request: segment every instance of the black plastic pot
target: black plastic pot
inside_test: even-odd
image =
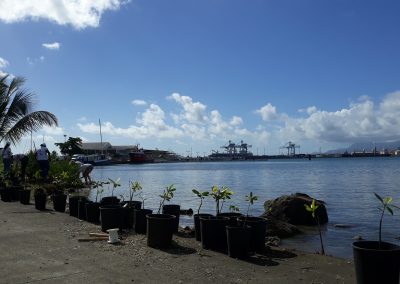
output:
[[[11,202],[12,200],[12,192],[10,188],[3,188],[1,191],[1,200],[5,202]]]
[[[172,239],[175,223],[176,216],[168,214],[149,214],[146,216],[147,220],[147,245],[151,247],[160,248],[165,248],[171,245]]]
[[[201,241],[201,237],[200,222],[200,217],[213,217],[213,215],[211,214],[206,214],[200,213],[202,214],[195,214],[193,215],[194,221],[195,231],[195,235],[196,241]]]
[[[85,206],[86,210],[86,221],[93,223],[99,223],[100,213],[100,208],[99,210],[100,204],[99,202],[86,202]]]
[[[69,196],[69,212],[70,216],[77,217],[78,217],[78,202],[81,197],[82,196]]]
[[[239,226],[243,226],[244,221],[246,223],[245,224],[251,227],[251,235],[250,248],[252,252],[259,253],[263,253],[265,249],[265,245],[266,229],[267,220],[265,218],[248,216],[249,217],[243,216],[242,217],[238,217],[238,222]]]
[[[30,200],[31,190],[26,189],[24,190],[20,190],[19,193],[19,199],[21,204],[28,205],[30,204]]]
[[[391,284],[399,284],[400,253],[400,246],[385,242],[381,242],[381,249],[379,249],[379,241],[358,241],[353,243],[353,252],[357,283],[360,284],[380,283]]]
[[[251,231],[251,227],[246,225],[244,226],[226,226],[227,241],[228,251],[228,255],[233,258],[237,258],[241,259],[246,258],[249,254],[250,249]]]
[[[88,201],[86,197],[83,197],[78,200],[78,218],[81,220],[86,220],[86,205],[87,201]]]
[[[117,228],[121,229],[122,221],[122,207],[119,205],[106,205],[102,206],[101,204],[100,209],[101,228],[105,233],[108,229],[112,229]]]
[[[62,193],[57,193],[52,196],[53,202],[53,209],[58,212],[65,212],[66,204],[67,195]]]
[[[228,217],[229,219],[229,226],[237,226],[238,224],[237,218],[243,216],[243,214],[236,212],[225,212],[227,213],[222,213],[218,214],[218,216],[223,217]]]
[[[122,228],[125,229],[132,229],[134,225],[134,210],[136,209],[140,209],[143,202],[139,201],[123,201],[125,202],[121,202],[122,210]]]
[[[120,199],[119,199],[115,196],[106,196],[108,197],[103,197],[100,202],[101,206],[110,205],[118,205],[120,203]]]
[[[179,228],[180,210],[180,205],[175,205],[169,204],[167,205],[163,205],[162,212],[163,214],[167,214],[174,215],[176,218],[174,220],[173,232],[176,233],[177,233]]]
[[[75,217],[79,217],[79,202],[80,200],[84,200],[87,201],[87,198],[83,196],[75,195],[69,197],[69,215]]]
[[[46,205],[47,197],[45,193],[38,193],[34,195],[35,203],[35,208],[38,210],[42,211],[46,210]]]
[[[13,186],[11,187],[12,201],[19,201],[19,191],[22,190],[23,190],[23,186]]]
[[[209,249],[217,251],[226,253],[227,251],[226,227],[229,223],[229,218],[225,217],[219,217],[209,216],[207,217],[200,217],[201,242],[204,249]]]
[[[149,209],[135,209],[134,212],[134,228],[136,233],[141,234],[146,234],[147,230],[147,220],[146,215],[151,214],[152,214],[153,211]]]

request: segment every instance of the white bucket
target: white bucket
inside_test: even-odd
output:
[[[113,228],[115,229],[108,229],[107,231],[109,234],[109,239],[108,243],[116,243],[120,241],[118,238],[118,231],[119,229],[117,228]]]

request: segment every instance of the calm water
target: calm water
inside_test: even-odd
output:
[[[159,196],[166,186],[173,183],[177,188],[175,196],[171,203],[180,204],[183,209],[192,208],[196,212],[199,202],[190,190],[194,188],[201,190],[209,190],[212,185],[225,185],[231,188],[235,193],[231,201],[224,206],[227,211],[230,204],[240,206],[241,212],[246,212],[245,196],[251,191],[260,198],[249,212],[253,215],[261,215],[264,211],[263,204],[265,200],[276,198],[284,194],[301,192],[326,202],[330,222],[323,229],[326,252],[332,255],[347,258],[352,257],[352,238],[357,235],[361,235],[366,239],[377,239],[379,218],[378,201],[373,195],[373,191],[383,196],[392,195],[395,203],[400,204],[400,158],[343,158],[341,159],[284,160],[252,162],[210,162],[132,165],[118,165],[103,167],[96,167],[93,171],[92,175],[95,180],[104,180],[121,178],[122,187],[117,188],[113,195],[124,195],[125,199],[129,199],[128,182],[136,180],[141,182],[146,199],[145,204],[146,208],[158,210]],[[293,238],[283,240],[282,244],[314,252],[319,249],[319,240],[316,230],[312,229],[309,233]],[[399,220],[400,212],[395,212],[395,216],[386,215],[383,224],[383,239],[395,243],[400,243],[396,238],[400,236]],[[215,207],[213,199],[207,198],[202,208],[202,213],[215,213]],[[181,225],[192,225],[192,219],[188,217],[181,217]],[[334,224],[350,224],[351,228],[335,228]],[[106,187],[103,196],[109,195],[112,191]],[[95,199],[95,192],[90,192],[90,198]]]

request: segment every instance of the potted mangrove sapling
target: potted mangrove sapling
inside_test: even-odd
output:
[[[377,208],[381,211],[379,223],[379,237],[378,241],[357,241],[353,243],[353,252],[357,283],[360,284],[374,283],[397,284],[399,283],[400,253],[400,247],[394,244],[382,241],[382,223],[385,211],[392,215],[393,215],[393,209],[398,207],[392,204],[392,197],[387,197],[383,198],[374,192],[375,197],[379,200],[381,206]]]
[[[65,193],[66,187],[68,183],[69,176],[68,172],[64,171],[63,171],[58,175],[56,175],[53,182],[56,186],[56,190],[54,191],[52,195],[53,207],[54,210],[60,212],[65,212],[67,195]]]
[[[129,201],[125,201],[121,202],[122,207],[123,223],[122,227],[125,229],[132,229],[134,224],[134,210],[136,209],[140,209],[143,202],[134,200],[133,201],[134,195],[135,197],[142,188],[139,182],[136,181],[134,182],[129,181]]]
[[[157,214],[150,214],[146,215],[147,221],[147,245],[151,247],[163,248],[167,247],[171,244],[173,232],[174,232],[176,215],[167,214],[160,214],[162,208],[165,202],[165,201],[169,201],[173,198],[175,189],[173,185],[169,185],[171,186],[167,186],[162,195],[160,195],[161,198],[159,208]]]
[[[168,214],[173,215],[177,218],[174,219],[174,233],[177,233],[179,228],[180,210],[180,205],[174,204],[164,204],[163,202],[162,207],[162,213],[164,214]],[[175,186],[172,184],[168,186],[166,190],[167,194],[167,196],[170,196],[170,198],[166,198],[162,200],[167,201],[169,202],[173,197],[176,189]]]
[[[192,191],[199,199],[200,197],[200,202],[199,206],[197,210],[197,214],[194,214],[194,219],[195,233],[195,237],[197,241],[201,241],[200,221],[200,217],[212,217],[212,214],[204,214],[206,213],[200,214],[200,210],[202,206],[204,198],[208,196],[210,192],[206,191],[201,192],[196,189],[192,189]]]
[[[255,197],[251,191],[250,194],[245,196],[248,203],[248,208],[246,216],[238,217],[238,223],[243,226],[246,225],[250,226],[250,248],[251,252],[258,253],[263,253],[265,249],[265,245],[266,229],[267,220],[261,217],[249,216],[249,211],[250,207],[258,198],[256,195]]]
[[[244,258],[248,256],[250,250],[250,246],[252,231],[252,227],[246,224],[247,219],[249,216],[250,206],[259,198],[254,195],[251,191],[250,194],[245,196],[248,203],[247,211],[243,221],[241,225],[235,224],[226,226],[227,241],[228,247],[228,256],[236,258]]]
[[[86,207],[86,221],[93,223],[99,223],[100,211],[100,202],[98,202],[99,198],[105,189],[103,188],[104,184],[108,184],[108,182],[100,181],[94,181],[92,184],[92,188],[97,190],[96,191],[95,202],[88,201],[85,205]]]
[[[139,234],[146,234],[147,230],[147,220],[146,216],[153,213],[153,210],[149,209],[145,209],[145,201],[146,199],[142,191],[142,187],[140,185],[140,189],[137,193],[139,197],[142,201],[142,207],[138,209],[135,209],[134,214],[134,224],[135,232]]]
[[[121,186],[120,182],[120,178],[115,180],[108,178],[112,187],[112,193],[111,198],[106,201],[107,206],[102,202],[100,209],[100,215],[101,225],[102,231],[106,231],[110,229],[122,228],[122,208],[119,204],[119,199],[115,198],[114,200],[114,191],[116,188]],[[112,204],[107,204],[109,202]],[[101,199],[104,201],[104,198]]]
[[[216,216],[212,216],[200,217],[200,223],[201,237],[202,247],[206,249],[210,249],[218,251],[226,252],[227,248],[226,235],[226,231],[225,226],[229,225],[229,218],[218,216],[221,211],[224,203],[226,199],[230,199],[230,197],[233,193],[228,187],[224,186],[220,188],[214,185],[211,190],[210,195],[215,200],[216,206]]]

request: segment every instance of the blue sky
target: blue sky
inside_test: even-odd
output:
[[[0,73],[26,77],[26,88],[36,93],[38,100],[36,108],[53,112],[59,119],[59,128],[46,128],[33,135],[37,143],[44,139],[53,150],[55,142],[63,142],[64,134],[91,142],[100,141],[98,119],[102,122],[103,140],[116,145],[140,144],[144,148],[156,148],[174,151],[185,155],[191,150],[194,156],[208,154],[231,140],[237,143],[243,140],[253,146],[253,153],[277,154],[280,147],[290,140],[300,145],[303,153],[328,150],[358,142],[379,142],[400,140],[400,16],[400,1],[254,0],[160,0],[26,1],[0,0]],[[17,151],[26,151],[30,146],[28,136],[15,147]]]

